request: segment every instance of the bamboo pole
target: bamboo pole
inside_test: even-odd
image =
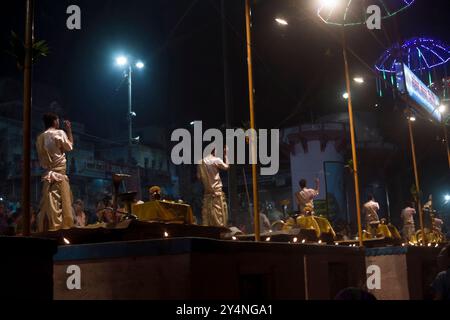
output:
[[[346,36],[344,30],[342,30],[343,52],[344,61],[345,69],[346,85],[348,96],[348,106],[349,120],[351,140],[352,151],[353,169],[355,192],[356,208],[357,214],[358,234],[359,246],[363,247],[362,230],[361,210],[360,203],[360,195],[359,186],[358,169],[357,160],[355,131],[354,122],[351,90],[349,70],[348,60],[347,53]]]
[[[23,225],[23,236],[30,236],[30,207],[31,193],[30,188],[31,170],[30,166],[31,160],[31,119],[32,97],[32,57],[34,13],[34,0],[26,0],[26,7],[25,46],[24,77],[24,91],[23,114],[23,157],[22,180],[22,203]]]
[[[417,166],[415,147],[414,134],[413,136],[412,122],[408,116],[408,122],[409,134],[411,146],[413,164],[415,179],[416,188],[417,196],[417,202],[419,214],[421,233],[422,231],[422,244],[426,244],[427,241],[425,232],[424,231],[424,223],[422,206],[420,197],[421,197],[419,178]]]
[[[251,30],[251,17],[250,0],[246,0],[245,3],[246,31],[246,43],[247,51],[248,69],[249,91],[250,124],[250,128],[252,132],[252,135],[250,143],[251,147],[252,167],[252,176],[253,198],[254,220],[254,225],[255,241],[260,241],[260,224],[258,202],[257,168],[256,158],[256,148],[255,125],[254,102],[254,87],[253,80],[252,57]]]

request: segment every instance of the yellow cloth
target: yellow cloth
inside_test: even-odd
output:
[[[310,230],[315,230],[317,238],[318,237],[320,237],[321,233],[321,231],[319,225],[316,221],[313,216],[301,216],[297,218],[297,225],[301,228],[299,229]]]
[[[300,228],[301,229],[310,229],[315,230],[317,237],[320,237],[323,233],[332,234],[334,238],[335,237],[335,233],[331,225],[327,219],[325,218],[314,216],[301,216],[297,218],[297,224]]]
[[[322,233],[332,234],[333,238],[336,236],[335,232],[331,225],[329,221],[325,218],[314,216],[313,218],[315,219]]]
[[[377,229],[377,235],[380,235],[390,239],[393,238],[390,230],[389,229],[387,225],[381,224],[380,224]]]
[[[401,236],[398,230],[394,225],[390,224],[388,224],[388,227],[394,239],[401,239]],[[415,233],[413,231],[413,233],[411,235]]]
[[[189,224],[194,224],[194,219],[193,214],[191,206],[185,204],[181,204],[164,201],[152,201],[142,204],[138,204],[133,206],[132,211],[140,220],[145,221],[168,221],[184,223]]]

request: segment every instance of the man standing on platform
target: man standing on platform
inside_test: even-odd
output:
[[[74,224],[72,212],[72,195],[69,183],[69,179],[66,173],[66,165],[67,161],[65,153],[73,150],[73,138],[71,124],[68,120],[64,122],[67,133],[59,129],[60,125],[59,119],[57,115],[52,113],[48,113],[43,116],[45,131],[38,136],[36,145],[40,164],[45,171],[42,180],[43,184],[39,215],[38,220],[38,231],[40,232],[71,228]],[[46,225],[47,221],[48,227]]]
[[[202,222],[204,226],[220,226],[227,227],[228,211],[225,194],[222,190],[223,185],[220,176],[220,170],[228,170],[229,166],[226,151],[226,147],[224,150],[224,161],[218,157],[216,157],[216,153],[214,149],[210,155],[202,159],[197,169],[197,177],[203,183],[204,193],[202,211]]]
[[[299,181],[300,191],[296,193],[296,197],[298,208],[300,214],[305,214],[309,213],[313,214],[314,209],[314,205],[313,200],[319,195],[320,181],[317,177],[315,189],[311,189],[307,188],[307,183],[305,179],[302,179]]]
[[[379,219],[378,212],[380,208],[379,204],[375,201],[375,199],[373,195],[369,195],[368,200],[369,201],[364,204],[363,208],[365,215],[365,219],[368,231],[369,230],[371,230],[373,225],[379,223]]]
[[[403,209],[401,214],[401,218],[403,222],[403,228],[402,233],[404,241],[409,242],[412,238],[415,233],[415,228],[414,215],[416,214],[416,210],[414,208],[414,204],[407,204],[407,206]]]

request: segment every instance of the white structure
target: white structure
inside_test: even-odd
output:
[[[292,187],[292,198],[294,206],[293,208],[296,209],[295,193],[299,190],[299,183],[300,179],[306,179],[308,187],[314,187],[316,178],[320,178],[320,193],[317,200],[326,200],[327,183],[329,186],[337,181],[343,181],[343,170],[340,177],[333,176],[329,172],[327,177],[325,177],[324,166],[325,162],[338,162],[342,164],[345,162],[343,155],[346,147],[346,138],[348,129],[346,125],[342,123],[325,123],[327,124],[307,125],[303,125],[286,129],[283,132],[283,143],[288,144],[291,152],[290,159],[291,165]]]

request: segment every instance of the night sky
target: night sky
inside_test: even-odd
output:
[[[38,0],[36,8],[35,37],[49,41],[51,55],[42,59],[35,66],[34,81],[53,87],[56,91],[66,117],[86,124],[87,132],[103,137],[113,138],[115,132],[127,130],[125,117],[127,101],[126,85],[118,88],[122,78],[121,72],[114,64],[114,58],[121,53],[128,53],[146,62],[146,69],[134,74],[134,109],[138,115],[136,126],[158,125],[174,128],[188,126],[192,120],[203,120],[208,127],[220,127],[225,121],[223,36],[219,0]],[[339,29],[325,25],[315,16],[316,0],[260,0],[254,2],[253,21],[255,89],[257,127],[274,128],[315,121],[325,114],[346,111],[346,103],[342,98],[345,87]],[[450,7],[449,0],[416,0],[416,4],[406,11],[383,23],[383,30],[370,33],[363,27],[346,28],[349,46],[365,63],[350,55],[351,73],[366,77],[366,85],[354,91],[355,111],[370,111],[377,120],[387,141],[396,143],[408,159],[406,123],[392,98],[377,99],[372,68],[377,58],[397,39],[405,39],[415,36],[431,36],[450,44],[448,15]],[[231,124],[237,127],[248,121],[248,109],[244,14],[244,0],[226,0],[226,37],[229,72],[228,88],[231,98]],[[418,151],[425,181],[448,172],[441,145],[438,141],[439,129],[422,123],[418,125]],[[24,1],[0,1],[0,45],[2,52],[7,46],[11,28],[23,36],[24,14]],[[75,3],[82,9],[82,31],[66,30],[66,7]],[[13,59],[1,52],[0,77],[21,78]],[[281,26],[274,22],[274,17],[283,17],[289,21],[289,26]],[[39,92],[35,92],[35,101],[45,108],[49,102],[39,98]],[[400,164],[400,169],[410,172],[410,167]]]

